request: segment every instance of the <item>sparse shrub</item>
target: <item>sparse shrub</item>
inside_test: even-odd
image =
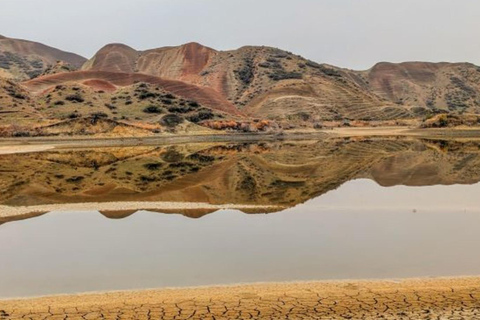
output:
[[[82,176],[74,176],[69,178],[68,179],[67,177],[66,182],[71,183],[78,183],[84,180],[84,177]]]
[[[197,108],[201,106],[195,101],[189,101],[188,104],[190,107]]]
[[[31,135],[31,133],[27,131],[18,131],[13,133],[13,137],[30,137]]]
[[[190,107],[172,107],[168,108],[168,111],[172,113],[187,113],[193,111],[194,109]]]
[[[248,58],[244,60],[245,64],[242,69],[233,71],[236,73],[236,74],[239,80],[245,85],[247,85],[251,83],[254,77],[253,66],[253,60]]]
[[[149,98],[153,98],[157,97],[157,94],[155,93],[150,92],[146,91],[142,91],[139,95],[138,97],[140,100],[144,100]]]
[[[145,113],[155,114],[159,114],[163,113],[163,109],[161,107],[154,105],[150,105],[143,109],[144,114]]]
[[[163,125],[171,128],[175,127],[180,124],[183,123],[184,119],[184,118],[175,114],[168,114],[164,116],[163,116],[160,122]]]
[[[213,119],[215,115],[210,111],[201,111],[196,114],[192,115],[186,118],[190,121],[190,122],[197,123],[201,121]]]
[[[162,160],[169,163],[173,163],[182,161],[184,159],[184,155],[180,153],[173,148],[170,148],[161,156]]]
[[[144,164],[144,167],[148,170],[153,171],[157,170],[162,167],[162,163],[146,163],[148,164]]]
[[[81,103],[85,101],[83,97],[78,93],[74,93],[76,94],[72,94],[65,97],[65,100],[75,103]]]
[[[283,70],[279,70],[274,73],[270,73],[269,76],[270,79],[277,81],[289,79],[302,79],[302,74],[298,72],[288,72]]]
[[[216,159],[212,156],[199,154],[197,153],[196,153],[189,156],[188,155],[188,159],[196,161],[203,163],[209,163],[214,161]]]
[[[153,182],[157,180],[157,178],[149,176],[142,175],[141,177],[140,175],[140,180],[143,182]]]

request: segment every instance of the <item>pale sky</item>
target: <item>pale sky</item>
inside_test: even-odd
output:
[[[235,49],[245,45],[268,45],[287,50],[316,61],[354,69],[368,69],[378,61],[433,61],[470,62],[480,65],[480,1],[476,0],[41,0],[0,0],[0,34],[10,37],[32,40],[77,53],[89,58],[105,44],[115,42],[125,43],[139,50],[179,44],[195,41],[220,50]]]

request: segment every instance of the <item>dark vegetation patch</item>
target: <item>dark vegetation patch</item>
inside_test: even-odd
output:
[[[81,103],[85,101],[83,97],[78,93],[74,93],[76,94],[72,94],[65,97],[65,100],[75,103]]]
[[[269,74],[269,78],[276,81],[291,79],[302,79],[303,77],[303,75],[301,73],[297,72],[290,72],[283,70],[278,70],[274,72],[272,72]]]
[[[159,169],[164,165],[161,163],[148,163],[143,165],[147,170],[154,171]]]
[[[214,161],[215,159],[215,157],[207,155],[203,155],[198,153],[196,153],[187,157],[187,159],[200,162],[203,163],[210,163]]]
[[[332,68],[327,67],[323,65],[310,60],[307,60],[305,63],[306,66],[316,69],[320,71],[324,74],[328,76],[337,77],[342,77],[341,73],[336,70]]]
[[[214,118],[215,116],[213,112],[209,110],[204,110],[206,111],[201,111],[199,112],[188,116],[187,118],[190,122],[197,123],[205,120],[209,120]]]
[[[69,178],[68,179],[67,177],[66,182],[71,183],[78,183],[84,180],[84,177],[82,176],[74,176]]]
[[[173,148],[170,148],[161,156],[162,160],[169,163],[179,162],[183,160],[184,159],[184,155],[177,151]]]
[[[237,77],[242,83],[242,84],[246,86],[250,84],[253,80],[254,76],[254,68],[253,59],[249,58],[245,58],[244,61],[243,66],[241,69],[237,70],[234,71]]]
[[[286,188],[295,187],[300,187],[305,185],[305,182],[303,181],[288,181],[282,180],[276,179],[278,180],[274,180],[270,185],[272,187]]]
[[[188,113],[195,110],[194,108],[186,106],[175,106],[177,107],[172,107],[168,108],[168,111],[171,113],[179,113],[183,114]]]
[[[160,107],[155,105],[150,105],[146,107],[143,110],[144,113],[155,114],[160,114],[164,112],[163,110],[164,109]]]
[[[23,100],[27,99],[27,96],[20,91],[15,85],[13,82],[9,81],[7,81],[7,86],[4,86],[4,88],[7,94],[13,98],[16,99]]]
[[[178,115],[174,114],[168,114],[164,116],[163,116],[160,121],[161,124],[168,127],[173,128],[182,123],[183,123],[184,119],[184,118]]]

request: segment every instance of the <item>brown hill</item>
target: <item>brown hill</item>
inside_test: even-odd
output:
[[[43,73],[48,68],[54,65],[59,61],[63,61],[76,68],[80,67],[85,63],[86,59],[78,55],[60,50],[40,43],[18,39],[13,39],[2,36],[0,38],[0,76],[13,78],[19,80],[31,79]]]
[[[32,42],[1,37],[0,42],[0,78],[28,79],[20,84],[14,83],[0,87],[3,115],[0,114],[0,125],[26,124],[38,120],[41,126],[63,121],[71,117],[88,117],[100,112],[115,121],[128,119],[131,123],[156,127],[161,120],[160,113],[169,113],[179,121],[193,122],[210,128],[248,131],[266,127],[270,130],[304,127],[321,127],[324,122],[330,125],[355,124],[369,125],[373,121],[389,124],[419,122],[438,113],[465,114],[480,114],[480,67],[466,63],[441,63],[409,62],[397,64],[383,62],[366,71],[353,71],[311,61],[295,54],[271,47],[249,46],[229,51],[217,51],[197,43],[139,51],[123,44],[110,44],[102,48],[88,61],[78,56]],[[21,92],[25,99],[12,96],[11,87],[16,87],[15,92]],[[81,71],[75,71],[81,65]]]
[[[143,51],[137,51],[132,48],[122,44],[109,44],[98,51],[96,55],[85,64],[82,69],[87,70],[146,74],[164,78],[185,81],[189,83],[196,83],[200,77],[200,73],[214,56],[218,53],[214,49],[208,48],[197,43],[189,43],[184,45],[176,47],[167,47]]]
[[[35,105],[36,105],[35,101],[31,96],[30,92],[12,80],[8,80],[0,78],[0,137],[5,129],[11,130],[13,126],[24,126],[31,127],[42,121],[43,115],[36,109]]]
[[[22,83],[24,87],[34,93],[41,93],[59,85],[81,83],[93,87],[94,89],[103,90],[107,87],[109,89],[127,87],[140,82],[157,85],[163,89],[181,97],[194,100],[213,109],[235,115],[241,114],[233,105],[220,94],[211,88],[198,86],[180,81],[170,80],[138,73],[127,73],[96,71],[77,71],[75,72],[63,73],[41,77]]]
[[[140,52],[124,45],[114,44],[104,47],[89,61],[83,66],[82,70],[135,72],[183,81],[188,83],[210,88],[234,104],[237,109],[253,117],[292,122],[310,122],[348,118],[355,119],[393,119],[413,116],[406,108],[396,106],[391,102],[372,94],[367,87],[362,87],[352,79],[352,75],[337,68],[312,62],[288,52],[268,47],[246,47],[230,51],[217,51],[196,43],[189,43],[181,46],[161,48]]]
[[[379,63],[365,73],[373,92],[399,105],[435,108],[451,111],[476,113],[480,113],[480,68],[472,64],[466,63],[438,63],[416,62],[406,62],[397,64],[391,63]]]

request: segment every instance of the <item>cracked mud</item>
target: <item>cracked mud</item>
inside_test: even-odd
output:
[[[459,278],[457,279],[407,280],[399,282],[388,281],[330,282],[266,284],[203,288],[171,289],[148,291],[114,292],[110,293],[51,297],[9,301],[0,301],[0,319],[161,319],[400,319],[480,319],[480,278]]]

